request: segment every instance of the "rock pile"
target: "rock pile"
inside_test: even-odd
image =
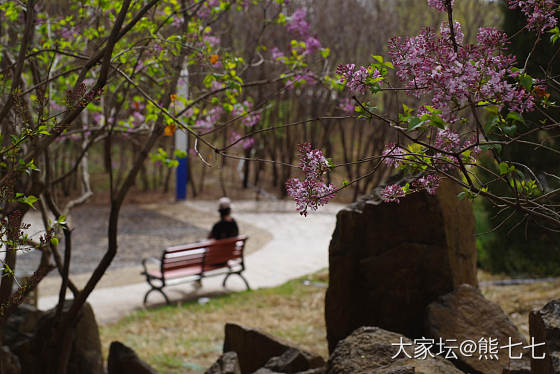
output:
[[[337,343],[361,326],[376,326],[412,337],[424,336],[425,311],[428,304],[464,283],[476,286],[476,253],[474,231],[474,219],[470,202],[457,199],[458,189],[453,185],[443,182],[435,196],[422,192],[412,194],[402,199],[400,204],[381,202],[375,199],[363,200],[340,211],[329,249],[329,287],[326,295],[325,314],[329,352],[333,351]]]

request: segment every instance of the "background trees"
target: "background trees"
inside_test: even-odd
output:
[[[387,55],[386,42],[391,36],[417,34],[424,24],[436,29],[447,16],[413,0],[351,0],[342,2],[333,0],[279,1],[172,0],[114,1],[102,0],[4,1],[0,5],[0,121],[1,130],[0,157],[2,240],[5,247],[0,294],[0,323],[44,275],[55,268],[63,280],[50,345],[57,353],[44,347],[48,371],[64,372],[72,329],[86,300],[118,251],[117,235],[119,211],[130,190],[168,190],[173,182],[172,168],[181,152],[175,153],[172,139],[176,131],[186,131],[190,139],[190,190],[193,195],[203,195],[210,184],[220,188],[211,194],[231,194],[234,184],[258,194],[286,195],[285,183],[297,174],[297,144],[307,140],[324,151],[335,165],[325,175],[325,182],[346,187],[341,198],[352,199],[371,190],[390,174],[389,166],[378,161],[389,158],[384,144],[392,142],[404,148],[424,135],[404,142],[402,129],[384,125],[386,118],[397,119],[403,114],[403,102],[409,108],[419,107],[419,98],[402,94],[398,88],[381,90],[371,106],[344,89],[336,73],[338,64],[370,64],[373,56]],[[83,290],[71,281],[72,233],[71,209],[89,200],[97,192],[111,207],[108,219],[108,248]],[[500,20],[492,3],[472,0],[459,3],[454,16],[463,22],[464,41],[475,43],[478,26],[496,25]],[[18,293],[12,294],[18,251],[33,247],[43,254],[39,265],[28,283],[16,283]],[[41,210],[46,230],[41,238],[29,238],[23,233],[22,218],[31,207]],[[392,69],[387,68],[382,79],[396,78]],[[73,295],[73,302],[65,304],[67,291]],[[374,107],[387,118],[371,115]],[[517,183],[512,171],[504,179]],[[409,111],[404,122],[414,121]],[[518,119],[505,116],[509,125]],[[496,119],[503,120],[503,113],[494,113]],[[464,121],[472,121],[474,114],[468,114]],[[409,149],[412,156],[419,150]]]

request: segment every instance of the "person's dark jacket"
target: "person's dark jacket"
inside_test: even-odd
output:
[[[215,239],[217,240],[229,238],[238,236],[239,232],[238,227],[234,219],[231,219],[231,221],[227,220],[221,220],[215,224],[212,228],[209,238]]]

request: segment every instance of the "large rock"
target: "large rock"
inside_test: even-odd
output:
[[[411,340],[399,334],[374,327],[361,327],[346,338],[338,343],[327,364],[327,374],[407,374],[412,373],[435,374],[462,374],[462,372],[443,359],[427,357],[426,359],[414,358],[414,346]],[[405,352],[400,351],[401,342]]]
[[[4,333],[3,338],[4,344],[11,347],[20,343],[25,340],[29,340],[33,335],[35,329],[39,321],[44,314],[44,312],[29,304],[22,304],[8,317],[6,325],[4,323]]]
[[[82,309],[81,316],[76,327],[76,331],[68,368],[68,373],[83,374],[104,374],[104,366],[101,343],[99,333],[99,331],[94,312],[90,304],[86,303]]]
[[[422,191],[402,198],[400,203],[382,203],[378,200],[366,200],[358,202],[338,212],[337,223],[329,249],[329,286],[326,296],[325,312],[329,352],[333,351],[338,341],[344,338],[360,326],[376,326],[412,337],[420,337],[424,334],[423,325],[425,309],[428,304],[463,283],[476,284],[476,254],[472,208],[468,201],[456,199],[460,189],[443,181],[435,197]]]
[[[237,353],[242,374],[250,374],[263,367],[272,358],[281,355],[290,349],[294,349],[298,351],[305,360],[307,366],[301,371],[320,367],[324,365],[324,360],[319,356],[299,349],[257,330],[246,328],[235,324],[227,323],[225,326],[225,335],[223,351],[228,352],[232,351]]]
[[[241,374],[237,353],[233,352],[227,352],[218,358],[218,359],[209,369],[205,371],[205,374]]]
[[[54,308],[46,312],[38,314],[32,311],[26,314],[25,323],[19,325],[20,336],[11,348],[18,357],[22,367],[22,374],[35,374],[44,372],[45,359],[41,356],[55,354],[59,352],[56,348],[51,346],[51,339],[53,334],[58,328],[55,324],[56,312]],[[104,374],[102,351],[98,328],[93,310],[89,303],[85,303],[80,312],[77,324],[71,332],[72,344],[67,370],[68,374]],[[62,310],[67,311],[73,301],[68,300]],[[22,333],[32,329],[33,334]],[[23,340],[21,336],[29,336]]]
[[[298,372],[295,374],[325,374],[325,369],[323,366],[322,368],[318,368],[306,370],[307,371]],[[285,374],[285,372],[279,372],[266,368],[262,368],[252,373],[255,374]]]
[[[537,311],[532,311],[529,315],[529,326],[530,334],[534,339],[534,343],[538,344],[544,342],[544,346],[538,346],[535,350],[535,357],[541,357],[545,355],[544,359],[531,359],[531,369],[533,374],[547,374],[560,373],[560,300],[553,300],[545,305],[543,308]]]
[[[527,361],[529,360],[511,360],[509,364],[508,363],[508,367],[504,368],[502,374],[531,374],[531,369],[530,362]]]
[[[279,356],[271,358],[265,365],[265,368],[275,372],[291,374],[307,371],[310,367],[308,358],[300,349],[290,348]]]
[[[21,366],[18,357],[11,352],[7,346],[2,346],[0,349],[0,374],[21,374]]]
[[[113,341],[110,346],[107,366],[108,370],[108,374],[157,374],[157,372],[141,359],[138,356],[132,349],[117,341]]]
[[[522,356],[528,367],[528,361],[523,346],[527,345],[526,341],[517,328],[498,305],[486,299],[477,288],[465,284],[460,286],[453,292],[442,297],[428,306],[426,318],[426,326],[429,336],[435,339],[441,338],[444,342],[454,339],[448,346],[454,345],[458,346],[468,340],[476,342],[477,350],[470,356],[461,353],[459,348],[454,350],[458,360],[454,360],[454,364],[470,373],[493,374],[502,374],[505,368],[507,368],[510,360],[508,348],[500,349],[510,343],[510,337],[512,344],[523,343],[512,348],[512,356]],[[489,339],[498,339],[496,356],[490,356],[491,352],[487,355],[480,350]]]
[[[442,359],[432,359],[420,360],[412,358],[398,360],[386,367],[375,369],[371,371],[358,373],[356,374],[465,374],[454,366],[454,365],[447,361]]]

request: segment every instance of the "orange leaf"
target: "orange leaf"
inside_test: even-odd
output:
[[[219,56],[216,54],[212,54],[209,58],[211,64],[213,65],[217,64],[219,60]]]
[[[172,124],[168,125],[167,125],[164,130],[164,136],[173,136],[176,130],[176,125]]]

